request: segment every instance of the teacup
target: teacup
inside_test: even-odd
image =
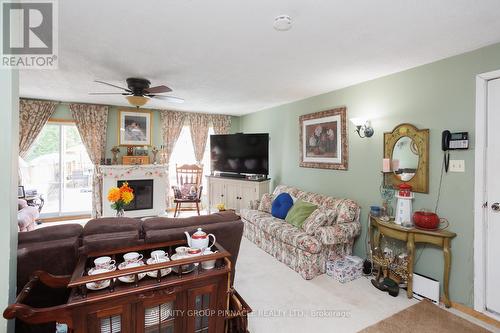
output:
[[[130,252],[123,255],[124,261],[127,263],[136,263],[142,260],[143,256],[143,255],[136,252]]]
[[[181,246],[180,246],[175,249],[175,250],[177,254],[179,257],[183,257],[187,255],[189,250],[189,247]]]
[[[102,268],[100,269],[93,269],[89,270],[88,275],[96,275],[101,274],[108,273],[112,270],[110,269]],[[93,282],[93,287],[97,289],[101,288],[102,287],[110,281],[108,280],[103,280],[99,281]]]
[[[155,250],[151,252],[151,258],[155,259],[158,258],[166,258],[167,256],[165,251],[161,250]]]
[[[116,260],[112,260],[112,258],[107,256],[102,256],[104,257],[99,257],[94,260],[94,264],[96,269],[108,269],[108,270],[114,267],[115,267]]]
[[[118,267],[119,270],[133,268],[142,266],[143,264],[139,262],[140,259],[136,260],[138,261],[132,261],[126,262],[122,264]],[[127,280],[132,281],[136,278],[135,277],[133,274],[131,275],[121,277]],[[139,275],[139,279],[141,279],[141,275],[145,274],[144,273],[140,273]]]
[[[201,262],[202,268],[206,270],[212,269],[216,266],[215,265],[216,260],[210,260],[208,261],[203,261]],[[203,253],[203,255],[209,255],[214,253],[216,253],[210,250],[205,250]]]

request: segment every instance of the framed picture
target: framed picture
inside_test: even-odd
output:
[[[26,196],[24,186],[18,186],[18,198],[21,199],[25,198]]]
[[[300,167],[329,169],[344,170],[348,170],[348,146],[346,125],[346,107],[342,107],[331,110],[304,115],[299,117],[300,129]]]
[[[152,113],[149,111],[125,111],[119,110],[119,145],[132,146],[147,146],[151,145],[152,127]]]

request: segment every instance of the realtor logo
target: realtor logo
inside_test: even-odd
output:
[[[51,0],[33,0],[24,2],[14,1],[5,1],[1,3],[2,31],[2,50],[1,67],[17,68],[22,69],[53,69],[57,68],[57,48],[58,44],[57,25],[57,10],[55,1]]]

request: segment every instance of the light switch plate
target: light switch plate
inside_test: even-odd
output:
[[[465,172],[465,161],[463,160],[450,160],[449,169],[450,172]]]

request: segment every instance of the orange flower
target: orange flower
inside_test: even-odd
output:
[[[134,198],[133,192],[125,191],[121,193],[121,198],[126,205],[130,203]]]
[[[107,201],[114,202],[119,201],[121,197],[121,192],[119,188],[113,187],[109,190],[107,198],[109,200]]]

